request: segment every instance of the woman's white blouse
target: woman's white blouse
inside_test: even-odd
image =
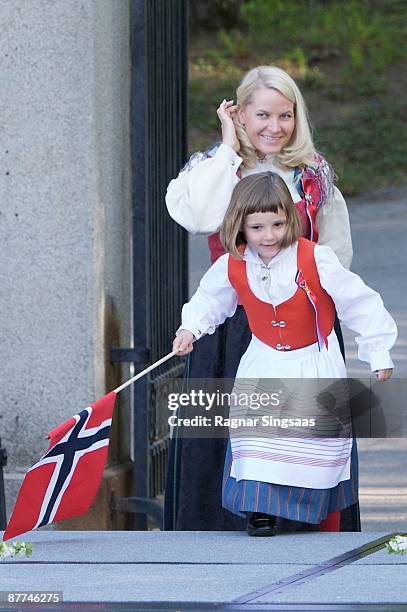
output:
[[[360,277],[344,268],[330,247],[326,246],[316,245],[314,254],[321,284],[334,301],[339,319],[349,328],[357,333],[358,355],[360,360],[370,363],[372,371],[394,367],[389,352],[396,340],[397,330],[395,322],[385,308],[379,294],[364,284]],[[228,254],[224,254],[216,261],[203,277],[195,294],[182,310],[182,323],[177,333],[182,329],[190,330],[197,339],[206,333],[211,334],[228,317],[234,316],[237,305],[237,295],[228,278]],[[257,254],[248,247],[245,251],[246,269],[249,284],[254,294],[261,300],[277,306],[294,295],[297,288],[295,277],[297,270],[297,243],[277,254],[268,265],[264,264]]]
[[[174,220],[192,234],[209,234],[217,231],[222,222],[231,198],[232,191],[239,180],[236,173],[242,162],[242,158],[228,145],[221,144],[213,157],[202,160],[190,169],[181,171],[177,178],[172,180],[167,188],[166,202],[169,214]],[[332,200],[324,204],[318,212],[316,221],[319,234],[318,244],[331,246],[343,265],[349,269],[352,259],[352,245],[348,212],[344,198],[335,186]],[[281,176],[289,189],[294,202],[301,200],[294,182],[294,170],[284,170],[273,164],[273,157],[269,156],[251,169],[242,169],[242,176],[263,171],[273,171]]]

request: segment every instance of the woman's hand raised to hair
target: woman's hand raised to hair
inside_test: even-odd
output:
[[[222,143],[227,145],[237,152],[240,148],[240,144],[236,133],[235,126],[233,122],[233,118],[236,114],[237,110],[237,106],[233,104],[233,100],[227,101],[223,100],[217,110],[217,114],[221,123],[222,135]]]
[[[173,342],[173,351],[177,351],[180,356],[186,355],[193,351],[193,342],[195,339],[194,335],[189,330],[183,329],[179,333],[175,338]]]

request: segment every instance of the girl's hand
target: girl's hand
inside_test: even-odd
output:
[[[233,100],[229,101],[223,100],[216,112],[221,122],[222,136],[222,142],[230,147],[237,152],[240,148],[240,144],[236,133],[235,126],[233,122],[233,118],[236,114],[237,106],[233,104]]]
[[[183,329],[175,338],[173,342],[173,350],[178,352],[180,356],[186,355],[191,352],[192,352],[193,348],[193,342],[195,339],[194,335],[190,331]]]
[[[388,380],[392,375],[393,371],[392,367],[391,369],[386,369],[375,371],[375,375],[377,380],[379,381],[383,381]]]

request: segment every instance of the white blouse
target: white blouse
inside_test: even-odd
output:
[[[229,204],[232,192],[239,179],[236,173],[242,162],[242,158],[228,145],[220,144],[214,156],[200,161],[191,168],[180,172],[177,178],[172,180],[167,188],[166,203],[170,216],[191,234],[208,234],[218,231]],[[335,186],[332,200],[324,204],[317,213],[316,221],[319,234],[318,244],[331,246],[344,267],[349,268],[352,260],[352,245],[348,212],[344,198]],[[289,189],[294,202],[298,202],[301,198],[294,183],[294,169],[284,170],[273,164],[273,156],[268,156],[251,169],[242,168],[242,176],[263,171],[273,171],[282,177]]]
[[[327,246],[316,245],[314,253],[321,284],[334,301],[339,319],[349,328],[357,333],[358,355],[360,360],[370,363],[372,371],[394,367],[389,352],[397,337],[397,328],[393,319],[385,308],[379,294],[364,284],[360,277],[344,268],[331,248]],[[236,293],[228,278],[228,262],[229,254],[225,254],[216,261],[203,277],[196,292],[188,303],[182,308],[182,323],[177,333],[182,329],[190,330],[197,339],[206,333],[213,334],[217,326],[235,313],[238,301]],[[249,285],[254,294],[261,300],[276,306],[293,296],[297,288],[295,277],[297,270],[297,242],[277,254],[268,265],[264,264],[256,252],[247,247],[244,254]]]

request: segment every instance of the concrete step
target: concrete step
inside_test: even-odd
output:
[[[306,605],[331,602],[345,604],[373,603],[382,604],[407,601],[407,556],[392,555],[372,544],[387,533],[364,533],[357,534],[315,533],[282,534],[272,538],[250,538],[243,532],[52,532],[39,530],[28,534],[23,539],[34,543],[34,552],[30,559],[3,561],[0,574],[0,591],[22,591],[63,592],[64,602],[115,602],[154,603],[180,610],[180,603],[232,604],[238,600],[250,603],[274,604],[290,602]]]

